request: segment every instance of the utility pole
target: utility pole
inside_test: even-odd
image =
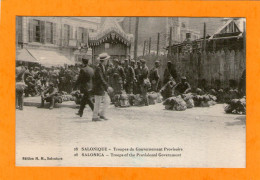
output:
[[[143,52],[143,57],[145,54],[146,42],[146,40],[144,41]]]
[[[138,44],[138,31],[139,21],[139,17],[136,17],[135,30],[135,35],[134,50],[134,58],[136,62],[137,60],[137,50],[138,46],[137,48]]]
[[[131,35],[131,18],[133,17],[129,17],[129,32]]]
[[[203,43],[203,50],[206,51],[206,24],[204,21],[204,27],[203,40],[204,40]]]
[[[151,36],[149,39],[149,53],[150,55],[151,47]]]
[[[158,33],[157,42],[157,57],[159,53],[159,45],[160,37],[160,33]]]
[[[169,46],[168,53],[168,57],[171,56],[171,52],[172,38],[172,27],[170,27],[170,31],[169,40]]]

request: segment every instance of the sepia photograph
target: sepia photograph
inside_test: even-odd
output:
[[[129,17],[24,16],[16,16],[15,92],[16,96],[15,144],[15,156],[16,166],[91,167],[174,167],[197,168],[246,168],[246,17]]]

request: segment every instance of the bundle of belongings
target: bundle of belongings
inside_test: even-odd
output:
[[[139,106],[143,106],[145,105],[144,100],[142,96],[143,95],[138,94],[134,95],[135,94],[127,94],[124,92],[121,94],[117,94],[115,95],[113,100],[115,107],[122,107]],[[162,101],[162,97],[160,93],[152,92],[147,93],[148,99],[150,105],[163,102]]]
[[[79,92],[81,91],[77,90],[72,92],[71,91],[71,96],[72,96],[74,101],[75,101],[76,104],[80,104],[82,97],[83,99],[83,94]]]
[[[176,97],[171,97],[166,99],[163,104],[166,107],[164,108],[168,110],[183,111],[187,109],[187,105],[185,101],[184,101],[180,95]]]
[[[226,109],[224,109],[226,113],[241,114],[246,114],[246,97],[244,96],[243,98],[239,99],[232,99],[225,108]]]
[[[66,93],[68,92],[62,91],[60,92],[55,93],[54,99],[55,101],[55,103],[60,103],[68,101],[74,101],[75,99],[72,95],[68,94]],[[48,102],[51,100],[46,99],[46,102]]]
[[[161,103],[162,101],[162,95],[159,93],[154,92],[150,92],[149,91],[148,96],[149,105],[152,105],[157,103]]]
[[[233,99],[237,99],[239,97],[239,93],[237,89],[233,89],[227,90],[219,89],[217,93],[217,101],[220,103],[228,103]]]
[[[216,96],[209,94],[205,94],[203,95],[195,95],[193,96],[194,104],[195,107],[209,107],[216,104],[216,100],[217,100]]]
[[[217,100],[216,96],[210,94],[194,93],[196,94],[188,93],[187,94],[183,94],[178,96],[168,98],[164,101],[163,105],[165,105],[165,109],[171,110],[182,111],[188,109],[186,108],[201,107],[209,107],[216,104],[216,100]],[[201,95],[198,94],[203,94]]]
[[[126,94],[127,93],[123,93],[121,94],[116,94],[114,97],[114,103],[115,107],[128,107],[130,106],[129,99],[130,95]]]

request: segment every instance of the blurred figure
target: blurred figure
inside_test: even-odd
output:
[[[88,65],[89,59],[87,59],[83,58],[82,61],[84,65],[84,66],[80,71],[80,73],[76,82],[75,87],[79,86],[80,87],[80,91],[83,95],[84,94],[82,99],[80,103],[80,108],[77,114],[76,112],[76,115],[78,115],[81,117],[82,117],[85,106],[87,104],[89,105],[92,111],[93,111],[94,107],[94,105],[91,99],[93,87],[92,83],[92,79],[94,75],[94,70]]]
[[[125,90],[127,94],[133,94],[133,90],[134,82],[136,81],[134,68],[135,62],[134,60],[131,60],[131,65],[128,65],[128,60],[127,62],[127,66],[125,68],[125,77],[126,75],[125,82]]]
[[[175,81],[177,77],[177,72],[174,66],[171,61],[168,61],[167,64],[167,66],[164,72],[163,86],[164,85],[171,79],[171,76]]]

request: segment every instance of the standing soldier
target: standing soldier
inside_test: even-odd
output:
[[[114,66],[111,72],[110,73],[112,77],[112,87],[114,90],[114,95],[118,94],[122,94],[123,88],[123,83],[125,79],[125,75],[124,70],[119,64],[119,63],[118,59],[115,59],[114,62]],[[113,98],[112,99],[113,101]]]
[[[176,69],[175,68],[171,61],[168,61],[167,64],[167,66],[164,72],[164,74],[163,85],[167,84],[172,78],[176,81],[177,75]]]
[[[92,111],[93,111],[94,107],[94,105],[91,99],[92,93],[92,79],[94,75],[94,71],[88,64],[89,59],[87,59],[83,58],[82,61],[85,67],[83,67],[80,71],[80,73],[77,80],[75,84],[75,87],[80,86],[80,92],[84,94],[82,99],[80,103],[80,108],[77,114],[76,112],[76,115],[78,115],[81,117],[82,117],[85,106],[87,104],[89,105]]]
[[[159,65],[160,67],[159,61],[156,61],[155,63],[155,67],[151,69],[150,74],[150,79],[152,91],[157,92],[158,92],[158,86],[160,78],[159,73]]]
[[[129,66],[127,62],[127,67],[125,67],[125,74],[126,76],[125,81],[126,79],[125,84],[125,89],[127,94],[133,94],[133,86],[135,81],[136,81],[134,68],[135,62],[133,59],[131,62],[131,66],[130,64]]]
[[[135,69],[135,75],[136,81],[134,85],[134,94],[141,94],[140,83],[140,78],[142,67],[141,66],[141,62],[139,61],[137,61],[137,67]]]
[[[149,104],[148,100],[148,96],[147,94],[150,84],[148,77],[149,73],[149,70],[146,64],[146,61],[143,59],[141,59],[142,68],[140,76],[140,78],[141,92],[144,102],[144,103],[147,107]]]

